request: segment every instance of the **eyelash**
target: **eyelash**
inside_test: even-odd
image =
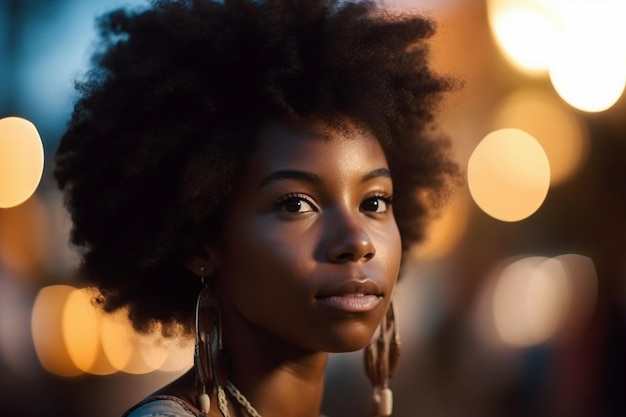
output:
[[[275,209],[284,211],[289,214],[299,214],[306,213],[314,211],[319,211],[315,205],[308,196],[298,193],[290,193],[280,197],[274,204]],[[304,202],[311,207],[312,210],[308,210],[304,212],[295,211],[291,211],[287,210],[286,205],[290,202]]]
[[[386,194],[380,193],[379,194],[375,194],[365,199],[361,205],[362,205],[366,202],[374,200],[380,200],[384,202],[385,204],[385,210],[381,212],[374,211],[374,213],[379,214],[387,213],[393,201],[393,197]]]

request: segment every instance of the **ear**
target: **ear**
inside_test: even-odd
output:
[[[191,272],[199,277],[208,277],[214,274],[218,269],[218,265],[219,261],[218,252],[213,246],[208,246],[203,249],[202,253],[190,256],[184,263],[184,266]]]

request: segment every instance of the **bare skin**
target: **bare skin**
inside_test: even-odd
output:
[[[401,249],[400,238],[393,214],[391,202],[393,187],[386,159],[378,141],[366,132],[355,128],[340,132],[313,125],[306,128],[275,126],[265,131],[229,206],[220,244],[208,249],[208,258],[194,258],[187,266],[197,274],[201,265],[214,273],[213,287],[220,304],[225,352],[228,356],[228,376],[263,417],[319,417],[328,352],[345,352],[361,349],[370,341],[388,305],[399,270]],[[159,392],[179,396],[195,404],[194,370]],[[232,417],[245,415],[232,397],[228,399]],[[212,406],[210,415],[220,416],[216,406]]]

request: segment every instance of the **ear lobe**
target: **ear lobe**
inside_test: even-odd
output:
[[[199,277],[208,277],[214,274],[217,270],[217,258],[217,251],[207,247],[204,251],[204,253],[191,256],[184,262],[184,266],[191,272]]]

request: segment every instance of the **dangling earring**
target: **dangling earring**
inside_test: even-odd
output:
[[[390,302],[386,313],[382,320],[378,335],[365,349],[364,353],[365,371],[373,386],[372,405],[371,415],[377,417],[391,416],[393,405],[392,391],[389,387],[389,379],[395,374],[398,364],[400,352],[400,341],[392,303]]]
[[[202,288],[197,300],[195,312],[195,340],[194,363],[199,384],[197,401],[200,411],[208,415],[211,405],[210,396],[207,390],[208,385],[218,390],[218,406],[224,415],[226,404],[224,391],[220,383],[220,373],[218,369],[218,356],[222,350],[221,324],[218,305],[213,293],[204,276],[205,269],[203,265],[200,269],[202,277]]]
[[[198,297],[195,312],[195,344],[194,361],[197,377],[197,404],[201,412],[208,416],[210,410],[211,402],[207,387],[211,386],[217,394],[218,408],[224,417],[229,417],[228,403],[224,388],[225,386],[241,406],[253,417],[261,417],[241,392],[228,380],[226,370],[223,366],[225,362],[223,357],[224,353],[222,344],[221,323],[218,303],[204,276],[205,268],[201,265],[200,269],[203,287]]]

